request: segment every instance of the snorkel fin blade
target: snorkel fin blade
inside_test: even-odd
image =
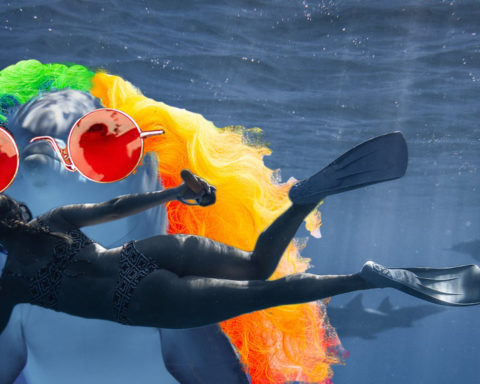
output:
[[[449,306],[468,306],[480,304],[480,268],[476,265],[466,265],[444,268],[388,268],[368,260],[362,269],[360,276],[375,288],[394,288],[408,294],[427,301],[437,304]]]
[[[398,131],[373,138],[358,145],[342,155],[319,172],[307,179],[301,181],[290,188],[289,197],[294,204],[305,204],[318,203],[326,196],[359,188],[368,185],[399,178],[405,174],[408,162],[408,155],[407,146],[403,135]]]

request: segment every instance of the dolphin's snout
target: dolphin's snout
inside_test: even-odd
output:
[[[39,155],[48,156],[56,160],[57,159],[59,160],[57,156],[50,143],[46,141],[37,141],[27,145],[22,152],[22,159],[25,159],[33,155]]]
[[[50,144],[46,141],[39,141],[31,143],[25,147],[21,154],[21,166],[23,174],[29,178],[37,186],[43,186],[49,182],[48,178],[54,174],[62,174],[67,172],[62,165],[60,160]]]

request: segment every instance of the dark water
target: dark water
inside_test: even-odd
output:
[[[303,255],[311,257],[316,272],[349,273],[358,270],[367,258],[393,266],[444,266],[480,262],[480,180],[478,170],[480,163],[480,4],[477,0],[455,1],[352,1],[136,1],[31,1],[2,2],[0,9],[2,52],[0,66],[4,67],[22,59],[34,58],[44,62],[75,62],[124,76],[149,96],[173,105],[201,113],[220,126],[235,124],[261,127],[274,153],[266,160],[271,168],[282,168],[283,178],[307,176],[351,146],[371,136],[400,129],[408,140],[410,155],[409,171],[403,179],[330,198],[323,207],[323,239],[311,240]],[[412,312],[413,323],[393,324],[370,339],[355,337],[345,330],[344,346],[351,353],[346,365],[335,368],[334,383],[480,383],[480,308],[449,309],[423,317]],[[375,308],[389,295],[392,305],[406,308],[424,304],[395,292],[382,291],[363,294],[364,306]],[[340,308],[350,301],[355,294],[333,299],[330,306]],[[351,312],[344,326],[354,328],[357,319]]]

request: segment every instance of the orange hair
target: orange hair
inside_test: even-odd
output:
[[[165,189],[181,184],[180,171],[186,167],[217,187],[217,203],[207,208],[186,206],[177,202],[167,203],[169,233],[186,233],[204,236],[246,250],[252,250],[259,234],[289,206],[288,191],[291,184],[279,184],[275,172],[264,166],[263,157],[271,153],[265,146],[247,144],[241,129],[226,128],[219,129],[200,115],[147,98],[131,84],[119,77],[100,72],[93,77],[91,93],[100,99],[105,107],[118,109],[132,116],[143,131],[164,129],[166,134],[146,140],[146,151],[157,153],[159,164],[159,173]],[[314,302],[307,304],[278,307],[243,315],[221,323],[221,328],[233,344],[253,383],[279,383],[294,381],[325,383],[332,377],[331,365],[341,362],[336,351],[339,346],[338,338],[328,322],[323,304]],[[272,278],[305,271],[309,266],[309,261],[299,255],[300,244],[291,242]],[[311,217],[311,225],[318,228],[320,221],[318,213]]]

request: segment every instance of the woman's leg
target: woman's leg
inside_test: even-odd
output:
[[[329,195],[400,177],[405,173],[408,157],[405,140],[401,134],[396,132],[371,139],[351,149],[311,177],[297,183],[291,189],[288,196],[295,203],[271,224],[259,237],[253,252],[245,252],[210,240],[192,236],[174,238],[169,241],[162,241],[163,237],[148,239],[137,243],[139,250],[149,254],[158,253],[155,260],[159,259],[159,265],[181,276],[191,275],[240,280],[248,280],[267,279],[274,271],[283,253],[303,220],[323,198]]]
[[[268,278],[275,270],[282,255],[304,219],[315,207],[315,205],[298,205],[294,204],[281,215],[259,236],[253,252],[247,252],[200,236],[181,235],[157,236],[135,242],[135,246],[141,252],[149,256],[160,268],[168,270],[180,276],[201,276],[215,278],[237,280],[263,280]]]
[[[133,325],[153,326],[164,328],[184,328],[200,326],[218,322],[243,314],[275,306],[308,302],[352,291],[367,289],[372,287],[357,274],[351,275],[325,276],[303,273],[292,275],[273,281],[240,281],[195,277],[180,277],[166,270],[158,270],[147,276],[137,288],[130,303],[128,317]]]

